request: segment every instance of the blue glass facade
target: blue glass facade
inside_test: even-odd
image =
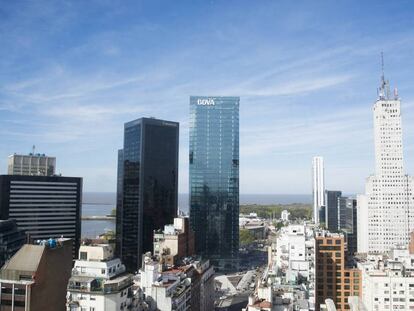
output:
[[[190,101],[190,147],[189,151],[190,171],[190,221],[195,234],[197,252],[206,258],[210,259],[216,267],[227,269],[237,268],[239,243],[239,107],[240,97],[205,97],[191,96]]]
[[[142,255],[146,252],[153,252],[153,231],[164,228],[164,225],[172,223],[177,214],[178,182],[178,163],[179,123],[149,118],[142,118],[125,124],[124,135],[124,148],[118,155],[118,179],[117,226],[117,252],[129,271],[133,272],[138,270],[141,266]]]

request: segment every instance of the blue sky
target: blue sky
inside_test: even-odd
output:
[[[0,1],[0,173],[6,173],[8,155],[14,152],[28,153],[34,143],[38,152],[56,156],[59,173],[84,177],[84,191],[115,191],[117,150],[122,147],[123,123],[144,116],[151,116],[180,122],[180,192],[188,192],[188,120],[190,95],[229,95],[241,97],[240,131],[241,135],[241,193],[311,193],[311,156],[320,155],[325,156],[327,187],[350,193],[363,192],[366,177],[373,172],[374,164],[372,122],[372,110],[380,75],[380,51],[385,53],[385,71],[393,86],[397,85],[402,101],[406,172],[414,174],[414,25],[412,1],[157,1]]]

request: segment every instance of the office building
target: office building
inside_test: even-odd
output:
[[[117,217],[117,253],[129,272],[136,272],[141,266],[142,254],[153,251],[153,230],[161,229],[167,224],[171,224],[177,213],[178,181],[178,158],[179,136],[179,124],[175,122],[146,118],[142,118],[124,124],[124,143],[123,154],[118,157],[122,160],[122,164],[118,165],[118,177],[122,176],[122,183],[118,182],[118,187],[122,192],[122,201],[118,206]]]
[[[325,223],[324,219],[320,219],[320,212],[321,208],[325,206],[325,179],[324,162],[323,157],[318,156],[313,158],[313,163],[312,161],[313,167],[313,217],[316,224]]]
[[[338,228],[344,235],[346,239],[347,245],[347,258],[351,259],[353,255],[357,252],[357,199],[346,197],[340,197],[338,203]]]
[[[137,304],[138,299],[134,297],[133,288],[133,275],[126,273],[126,269],[119,258],[114,258],[114,249],[109,245],[82,245],[79,250],[79,259],[75,261],[74,267],[72,271],[72,275],[68,282],[67,293],[67,310],[73,311],[92,310],[98,311],[121,310],[137,310],[138,306]]]
[[[326,231],[322,231],[317,233],[315,244],[315,270],[316,280],[315,284],[316,296],[316,301],[315,310],[320,310],[320,305],[325,303],[325,299],[331,299],[335,304],[338,311],[349,309],[348,300],[348,296],[360,296],[361,286],[361,275],[359,270],[354,268],[347,268],[345,255],[346,251],[346,246],[345,237],[341,234],[333,234]]]
[[[122,207],[123,197],[123,170],[124,166],[123,159],[123,149],[119,149],[118,152],[117,178],[117,186],[116,209],[116,245],[121,245],[123,233],[122,232],[122,215],[123,211]],[[121,257],[121,250],[116,247],[115,252],[118,257]]]
[[[414,228],[413,178],[405,174],[403,166],[403,146],[401,116],[401,103],[396,90],[391,95],[389,83],[382,74],[380,87],[378,91],[378,97],[373,110],[375,154],[375,174],[370,176],[366,182],[365,196],[358,196],[358,214],[365,216],[359,224],[358,233],[358,252],[374,252],[383,253],[400,246],[406,247],[409,243],[410,233]]]
[[[407,249],[402,250],[393,250],[389,259],[381,255],[368,255],[365,261],[358,263],[358,267],[362,273],[362,290],[360,300],[363,307],[359,310],[375,310],[379,311],[398,310],[414,310],[414,255],[410,254]]]
[[[73,256],[76,257],[79,245],[81,230],[81,209],[82,187],[82,178],[72,177],[50,176],[0,175],[0,219],[5,220],[10,218],[15,219],[19,228],[24,230],[28,236],[29,241],[46,240],[50,238],[58,238],[63,237],[72,239],[73,243]]]
[[[12,154],[8,158],[8,175],[20,175],[43,176],[51,176],[55,175],[56,163],[56,158],[47,156],[44,154],[38,154],[31,153],[27,155]]]
[[[182,258],[193,256],[195,255],[194,234],[189,225],[189,218],[185,217],[174,218],[174,224],[166,225],[164,226],[164,230],[154,230],[154,256],[165,264],[171,266],[178,264]]]
[[[210,97],[190,96],[190,147],[189,151],[190,171],[190,222],[195,233],[196,251],[206,258],[210,259],[213,265],[220,269],[237,269],[238,265],[239,235],[239,120],[239,97]]]
[[[0,295],[1,299],[0,310],[3,311],[66,311],[66,287],[71,273],[72,265],[72,241],[69,239],[63,239],[53,240],[51,239],[41,245],[32,245],[26,244],[6,263],[0,271]]]
[[[25,244],[26,240],[26,235],[24,231],[18,228],[15,219],[10,219],[8,220],[0,220],[0,269],[4,264],[8,260]]]
[[[326,221],[325,225],[328,230],[332,232],[335,232],[339,230],[339,222],[338,218],[339,214],[339,201],[342,195],[342,191],[331,191],[327,190],[325,193],[325,204],[326,204],[325,208],[326,216],[325,214]]]

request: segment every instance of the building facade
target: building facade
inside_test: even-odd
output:
[[[0,295],[1,299],[0,308],[1,311],[66,311],[66,287],[69,279],[72,266],[72,241],[69,239],[59,239],[57,240],[49,240],[41,245],[33,245],[25,244],[3,267],[0,271]]]
[[[353,296],[360,296],[361,290],[361,275],[359,270],[354,268],[348,268],[346,265],[346,246],[345,237],[341,234],[332,234],[326,231],[322,231],[316,236],[315,247],[315,272],[316,278],[315,287],[316,293],[315,297],[316,299],[315,310],[320,310],[320,305],[325,303],[325,299],[331,299],[335,304],[338,311],[349,310],[348,297]]]
[[[268,264],[272,266],[272,270],[275,274],[284,275],[286,283],[297,284],[306,280],[313,280],[314,258],[314,242],[315,244],[313,229],[305,225],[293,224],[281,228],[274,247],[275,251],[274,255],[270,259]]]
[[[154,255],[157,259],[170,266],[173,266],[179,263],[182,258],[193,256],[195,255],[194,234],[189,225],[189,218],[185,217],[178,217],[174,219],[174,224],[164,226],[164,230],[158,230],[154,231]]]
[[[0,175],[0,219],[5,220],[10,218],[15,219],[19,228],[24,230],[28,236],[29,241],[46,240],[50,238],[58,238],[63,237],[72,239],[73,243],[73,257],[77,256],[77,251],[79,247],[81,231],[81,209],[82,187],[82,178],[72,177],[50,176]]]
[[[185,263],[171,267],[167,267],[147,253],[144,257],[143,266],[139,272],[140,286],[144,294],[144,299],[150,310],[171,311],[176,310],[207,311],[214,310],[215,289],[214,286],[214,269],[210,264],[208,260],[197,260],[189,257]]]
[[[47,156],[44,154],[36,154],[32,153],[27,155],[23,155],[13,154],[8,157],[8,175],[20,175],[43,176],[51,176],[55,175],[56,171],[56,158]]]
[[[358,252],[372,252],[383,253],[399,246],[407,246],[409,242],[409,234],[414,228],[414,220],[413,179],[404,173],[403,162],[403,147],[401,117],[401,103],[396,90],[391,94],[389,84],[382,75],[380,87],[378,91],[378,97],[373,109],[375,153],[375,175],[371,175],[366,182],[365,196],[359,196],[358,209],[361,209],[361,215],[366,215],[367,222],[360,222],[361,230],[358,230],[358,237],[361,241],[357,244],[362,247]],[[367,226],[366,232],[362,227]]]
[[[387,259],[379,255],[369,255],[365,261],[359,263],[358,267],[362,272],[362,290],[360,300],[365,310],[385,311],[392,310],[414,310],[414,256],[409,254],[408,250],[393,250],[391,258]]]
[[[75,261],[74,267],[72,270],[72,275],[68,282],[67,293],[67,311],[75,311],[92,310],[96,311],[123,310],[138,310],[138,299],[134,297],[133,288],[133,275],[125,273],[126,269],[119,258],[115,258],[113,248],[109,245],[85,245],[80,247],[79,252],[79,259]]]
[[[123,149],[119,149],[118,152],[117,176],[117,186],[116,209],[116,245],[122,245],[122,238],[123,234],[122,232],[123,228],[122,223],[123,218],[122,217],[123,210],[122,206],[123,198],[123,182],[124,174],[123,172],[124,168],[123,153]],[[115,249],[117,257],[121,257],[121,247],[116,247]]]
[[[313,158],[312,166],[313,170],[312,169],[313,175],[312,173],[313,179],[313,217],[316,225],[326,221],[320,219],[320,212],[321,208],[325,206],[325,180],[324,161],[323,157],[318,156]]]
[[[8,260],[25,244],[26,240],[26,235],[24,231],[18,228],[15,219],[10,219],[8,220],[0,220],[0,269],[4,264]]]
[[[179,136],[179,124],[175,122],[146,118],[142,118],[125,124],[124,131],[124,145],[122,157],[122,164],[118,166],[118,176],[122,176],[122,183],[119,188],[122,192],[121,202],[117,207],[117,252],[129,272],[136,272],[140,268],[143,254],[148,251],[153,252],[153,231],[164,227],[164,225],[172,223],[177,214],[178,182],[178,158]]]
[[[239,97],[209,97],[191,96],[190,101],[190,148],[189,152],[190,172],[190,221],[195,234],[196,252],[211,260],[213,265],[221,269],[232,269],[238,267],[239,232],[239,124]]]
[[[335,232],[339,230],[339,201],[342,195],[342,191],[332,191],[329,190],[325,191],[325,205],[326,203],[325,210],[325,221],[326,219],[325,225],[328,230],[332,232]]]
[[[358,234],[357,227],[357,200],[353,198],[345,197],[340,197],[338,204],[338,228],[345,236],[347,244],[347,256],[350,260],[357,251],[357,238]]]

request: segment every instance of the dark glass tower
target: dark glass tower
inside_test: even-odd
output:
[[[117,251],[129,271],[133,272],[138,270],[141,266],[142,254],[153,250],[153,231],[164,227],[164,225],[172,223],[177,214],[179,125],[178,123],[150,118],[143,118],[126,123],[124,127],[124,151],[118,154],[118,179],[118,189],[122,194],[118,194],[117,211]]]
[[[190,101],[190,147],[189,151],[190,171],[190,221],[195,234],[197,252],[210,260],[217,268],[226,270],[238,268],[239,232],[239,107],[240,97],[205,97],[191,96]]]
[[[338,218],[339,212],[339,201],[342,195],[342,191],[327,191],[329,190],[325,191],[325,202],[326,206],[325,208],[326,214],[325,219],[326,217],[326,226],[328,230],[332,232],[336,232],[340,229],[339,226]]]

